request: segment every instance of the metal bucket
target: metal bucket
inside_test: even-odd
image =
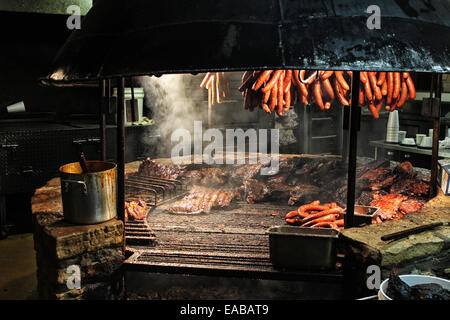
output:
[[[70,163],[60,167],[59,169],[61,181],[61,191],[63,207],[64,219],[68,222],[75,224],[94,224],[104,222],[115,218],[117,214],[116,209],[116,192],[117,188],[116,173],[116,164],[111,162],[103,161],[87,161],[87,166],[89,173],[83,173],[79,162]]]

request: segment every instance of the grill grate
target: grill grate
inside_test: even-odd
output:
[[[126,221],[125,226],[126,242],[129,244],[138,245],[155,246],[157,243],[156,237],[148,224],[146,220],[140,220],[138,221]]]
[[[151,207],[153,207],[174,199],[180,196],[186,190],[184,186],[180,181],[176,180],[159,178],[160,177],[142,176],[135,174],[129,174],[125,181],[125,197],[126,201],[132,201],[143,200]]]
[[[166,179],[157,177],[143,176],[136,174],[129,174],[125,180],[125,200],[126,202],[142,200],[146,202],[148,210],[147,214],[156,206],[173,200],[185,194],[185,188],[181,182],[176,180]],[[157,243],[156,236],[145,219],[136,221],[129,220],[125,222],[125,229],[126,243],[132,245],[138,245],[155,246]]]

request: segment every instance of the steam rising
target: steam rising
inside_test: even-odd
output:
[[[188,88],[189,82],[195,77],[188,75],[171,75],[169,74],[158,77],[143,76],[138,78],[139,85],[143,87],[145,95],[145,107],[151,110],[151,118],[155,121],[155,125],[159,128],[161,136],[160,142],[157,147],[157,154],[165,156],[169,156],[172,145],[170,137],[173,132],[179,128],[183,128],[193,133],[193,128],[194,120],[201,120],[201,114],[197,112],[195,106],[201,99],[199,90],[192,90],[188,96]],[[155,143],[150,141],[144,136],[142,143],[147,144]],[[197,101],[195,101],[195,95],[197,95]]]

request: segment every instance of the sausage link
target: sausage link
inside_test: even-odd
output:
[[[335,220],[335,215],[333,214],[327,214],[329,215],[322,216],[304,223],[300,225],[303,227],[311,226],[317,223],[322,222],[330,222]]]
[[[373,100],[371,102],[370,100],[368,105],[370,112],[371,110],[372,116],[376,119],[380,118],[379,117],[379,112],[378,114],[377,108],[374,103]]]
[[[393,96],[394,84],[394,76],[393,72],[388,72],[387,76],[388,82],[388,92],[386,100],[386,104],[389,105],[391,105]]]
[[[321,79],[324,80],[329,78],[333,75],[334,71],[324,71],[320,76]]]
[[[416,92],[414,84],[411,77],[408,72],[408,77],[406,79],[406,84],[408,88],[409,94],[409,98],[411,99],[415,99],[416,95]]]
[[[320,222],[315,224],[311,226],[312,228],[323,227],[327,227],[333,229],[338,229],[338,227],[334,222],[330,222],[324,221],[326,222]]]
[[[335,99],[335,96],[334,91],[330,82],[328,78],[324,79],[322,79],[322,83],[326,92],[327,92],[331,100]]]
[[[291,86],[291,82],[289,82],[287,86],[287,91],[285,91],[284,112],[286,112],[290,109],[291,103],[291,89],[290,91]]]
[[[346,91],[350,90],[350,88],[343,76],[344,72],[345,71],[335,71],[335,76],[342,88],[346,90]]]
[[[282,116],[282,112],[284,104],[283,98],[284,94],[284,84],[285,70],[282,70],[282,72],[279,77],[278,80],[278,100],[277,98],[278,114],[280,116]]]
[[[368,72],[368,76],[372,87],[373,91],[372,91],[374,95],[376,100],[381,100],[382,98],[381,90],[380,89],[377,84],[376,73],[377,72]]]
[[[292,70],[286,70],[284,77],[284,82],[283,84],[284,92],[286,92],[290,89],[290,85],[292,78]]]
[[[272,89],[277,83],[279,77],[283,71],[284,70],[278,70],[273,73],[271,78],[269,82],[265,84],[267,85],[260,90],[264,92],[272,90]]]
[[[294,74],[293,75],[294,81],[297,85],[299,89],[300,90],[302,95],[307,96],[308,96],[308,90],[305,84],[301,82],[299,78],[299,74],[300,70],[296,69],[298,70],[294,70]]]
[[[321,110],[324,110],[324,105],[322,97],[322,93],[320,81],[318,80],[315,81],[313,89],[314,89],[314,95],[316,102],[316,103]]]
[[[406,82],[402,77],[402,86],[400,98],[397,105],[399,108],[403,106],[406,101],[406,100],[408,96],[408,90]]]
[[[386,72],[380,72],[378,77],[377,84],[379,86],[380,86],[385,82],[386,78]]]
[[[360,73],[360,79],[363,84],[365,84],[368,80],[367,76],[367,72],[363,71],[361,72]]]
[[[388,91],[387,86],[387,81],[385,80],[382,84],[381,92],[383,96],[386,96]]]
[[[350,105],[348,100],[346,99],[341,91],[340,85],[337,79],[335,77],[334,82],[334,86],[335,92],[340,103],[344,106],[348,106]]]
[[[263,72],[262,72],[258,79],[253,85],[252,89],[256,91],[257,90],[268,80],[270,76],[273,71],[274,70],[267,70]]]
[[[400,94],[401,84],[401,77],[400,72],[394,72],[394,84],[393,99],[397,99],[398,98]]]
[[[277,103],[278,89],[278,87],[276,83],[275,85],[273,85],[271,92],[269,107],[272,112],[274,110]]]
[[[372,101],[373,103],[373,97],[371,87],[370,81],[366,81],[364,84],[364,89],[366,97],[369,103]]]
[[[321,217],[331,214],[336,214],[342,212],[343,209],[339,207],[335,207],[337,208],[333,208],[325,210],[324,210],[316,214],[309,215],[301,220],[303,221],[301,222],[305,223],[307,222],[315,219]]]

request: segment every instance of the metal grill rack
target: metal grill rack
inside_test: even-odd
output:
[[[164,203],[180,196],[180,195],[185,193],[186,189],[182,183],[178,180],[159,178],[160,177],[143,176],[136,174],[130,174],[125,180],[125,197],[126,201],[134,201],[141,200],[145,201],[150,208]]]
[[[147,214],[155,207],[183,196],[186,192],[186,188],[180,181],[176,180],[147,176],[143,176],[136,174],[129,174],[125,180],[125,202],[142,200],[146,202],[148,210]],[[134,221],[129,220],[125,222],[125,227],[126,243],[132,245],[137,245],[154,246],[158,243],[156,237],[146,219],[142,220]]]

